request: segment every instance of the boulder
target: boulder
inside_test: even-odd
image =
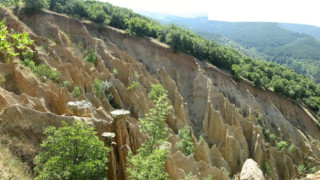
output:
[[[318,171],[314,174],[308,174],[306,178],[306,180],[319,180],[320,178],[320,171]]]
[[[90,117],[93,110],[92,103],[88,101],[83,100],[83,101],[68,102],[67,105],[67,115],[72,116],[89,117]]]
[[[261,170],[258,166],[258,165],[255,161],[251,159],[247,159],[244,164],[241,171],[240,176],[240,180],[264,180],[263,172]]]
[[[130,113],[129,111],[125,110],[114,110],[116,111],[112,111],[111,114],[114,119],[124,119],[128,117]]]

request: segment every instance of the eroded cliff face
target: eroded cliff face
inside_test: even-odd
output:
[[[260,166],[267,163],[271,170],[267,178],[276,179],[290,179],[298,176],[298,165],[309,163],[318,167],[320,158],[320,151],[310,140],[320,140],[320,133],[310,112],[294,102],[269,91],[253,86],[244,80],[235,83],[229,74],[187,55],[177,52],[154,40],[136,37],[126,37],[122,31],[108,27],[104,28],[88,23],[78,21],[63,15],[47,12],[31,15],[21,14],[17,16],[0,7],[0,17],[6,17],[8,28],[28,32],[31,38],[35,40],[33,49],[36,53],[36,63],[45,63],[58,70],[61,74],[60,81],[70,81],[73,86],[78,85],[84,93],[79,99],[90,101],[93,106],[89,117],[80,117],[68,112],[67,103],[75,100],[68,89],[61,87],[50,81],[40,81],[25,67],[16,62],[0,63],[0,73],[6,81],[0,84],[0,142],[8,145],[32,166],[32,161],[43,138],[43,128],[50,126],[58,126],[64,121],[82,120],[95,127],[99,137],[104,132],[114,132],[116,145],[113,149],[114,162],[109,166],[109,179],[125,179],[126,156],[129,150],[135,152],[146,137],[139,132],[138,118],[147,113],[153,104],[147,97],[151,84],[160,83],[168,90],[168,96],[173,106],[172,112],[167,119],[167,124],[173,136],[169,138],[171,149],[165,167],[171,179],[183,179],[190,171],[197,180],[211,175],[213,179],[228,179],[236,174],[240,178],[240,172],[246,160],[251,158]],[[92,84],[95,78],[112,82],[111,92],[117,105],[132,112],[129,117],[114,118],[109,114],[114,109],[106,99],[98,99],[93,94]],[[187,157],[175,148],[175,143],[180,139],[174,134],[185,125],[192,126],[195,153]],[[274,133],[277,141],[283,140],[294,146],[294,151],[289,152],[286,148],[278,150],[267,135]],[[98,52],[97,67],[83,61],[84,53],[93,48]],[[128,91],[127,87],[134,81],[139,82],[139,86]],[[117,69],[117,74],[112,73],[113,69]]]

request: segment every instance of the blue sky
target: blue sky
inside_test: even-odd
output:
[[[108,2],[112,4],[138,11],[145,11],[169,14],[189,17],[207,14],[209,19],[236,22],[280,22],[315,25],[320,27],[320,0],[195,0],[163,0],[159,1],[149,0],[100,0]]]

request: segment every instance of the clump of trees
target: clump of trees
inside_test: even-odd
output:
[[[101,180],[106,178],[106,173],[107,153],[109,152],[109,148],[105,147],[103,142],[99,140],[93,128],[88,126],[83,122],[77,121],[75,120],[71,126],[63,122],[62,126],[58,128],[54,127],[48,127],[44,133],[47,137],[40,145],[40,152],[34,159],[36,166],[34,170],[39,174],[35,179],[43,180],[44,179],[94,179]]]
[[[168,150],[163,144],[167,137],[167,128],[165,125],[166,116],[168,115],[172,107],[167,100],[167,91],[160,94],[154,92],[162,91],[163,87],[160,85],[153,85],[149,96],[152,96],[155,107],[151,109],[149,113],[145,114],[145,117],[139,119],[140,127],[140,131],[148,136],[148,138],[146,142],[142,144],[135,155],[129,155],[128,160],[129,167],[127,169],[128,174],[130,179],[141,180],[145,180],[152,179],[161,180],[168,179],[168,175],[164,170],[164,165],[166,161],[167,157]],[[156,96],[152,95],[156,94]]]
[[[25,8],[28,12],[33,13],[40,11],[42,9],[47,7],[48,5],[46,0],[24,0],[25,6]]]

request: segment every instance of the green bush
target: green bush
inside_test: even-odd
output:
[[[34,159],[36,166],[35,171],[40,174],[34,179],[38,180],[49,179],[93,179],[102,180],[106,178],[106,172],[107,154],[110,150],[105,147],[103,142],[96,136],[96,133],[92,127],[88,127],[84,122],[76,121],[70,126],[63,122],[63,125],[57,129],[56,127],[48,127],[44,133],[47,137],[40,145],[40,152]]]
[[[272,143],[275,142],[276,137],[275,134],[271,133],[269,136],[270,143],[271,141]]]
[[[261,169],[265,176],[267,177],[271,175],[271,169],[268,163],[267,162],[263,162],[261,165]]]
[[[313,167],[309,169],[309,173],[314,174],[318,171],[318,168],[317,167]]]
[[[186,126],[182,128],[178,131],[178,136],[180,140],[176,143],[176,148],[180,151],[185,155],[187,156],[193,153],[195,149],[194,148],[193,142],[191,136],[191,132],[188,126]]]
[[[66,80],[67,81],[63,81],[60,85],[62,87],[67,88],[71,87],[72,83],[71,85],[71,82]]]
[[[288,149],[288,150],[290,153],[294,153],[295,149],[295,146],[294,145],[290,145]]]
[[[132,90],[138,87],[139,83],[135,81],[133,81],[127,88],[127,90]]]
[[[75,98],[79,98],[80,97],[82,93],[80,87],[78,86],[74,86],[74,88],[72,92],[73,97]]]
[[[101,80],[96,78],[94,81],[93,86],[93,90],[96,97],[99,98],[101,97],[102,89],[102,81]]]
[[[96,66],[97,60],[97,53],[92,49],[90,49],[87,53],[84,60],[87,62],[93,63],[91,64],[95,66]]]
[[[298,171],[301,175],[302,174],[306,171],[306,167],[303,165],[299,165],[298,167]]]
[[[32,60],[33,59],[33,55],[34,53],[31,49],[27,49],[24,53],[23,51],[22,54],[25,61],[27,59]]]
[[[285,141],[281,141],[277,143],[276,146],[279,151],[283,150],[281,149],[283,148],[287,148],[288,146],[287,142]]]
[[[148,95],[148,98],[153,101],[157,100],[159,97],[165,94],[167,94],[167,90],[165,89],[164,88],[161,84],[151,84],[151,90]]]
[[[60,74],[59,72],[54,70],[47,65],[45,64],[35,65],[35,62],[28,58],[25,59],[20,63],[27,67],[39,78],[44,76],[49,79],[57,83],[59,82]]]
[[[60,74],[59,72],[54,70],[47,65],[45,64],[40,64],[40,65],[35,67],[33,71],[36,75],[39,78],[43,76],[44,76],[50,79],[55,82],[58,82],[59,80]]]
[[[111,101],[113,99],[113,95],[109,92],[112,85],[112,83],[108,81],[101,81],[101,80],[96,78],[94,81],[93,88],[94,93],[97,98],[102,98],[101,95],[104,94],[108,101]]]
[[[114,75],[118,75],[118,70],[115,68],[113,68],[113,73]]]

